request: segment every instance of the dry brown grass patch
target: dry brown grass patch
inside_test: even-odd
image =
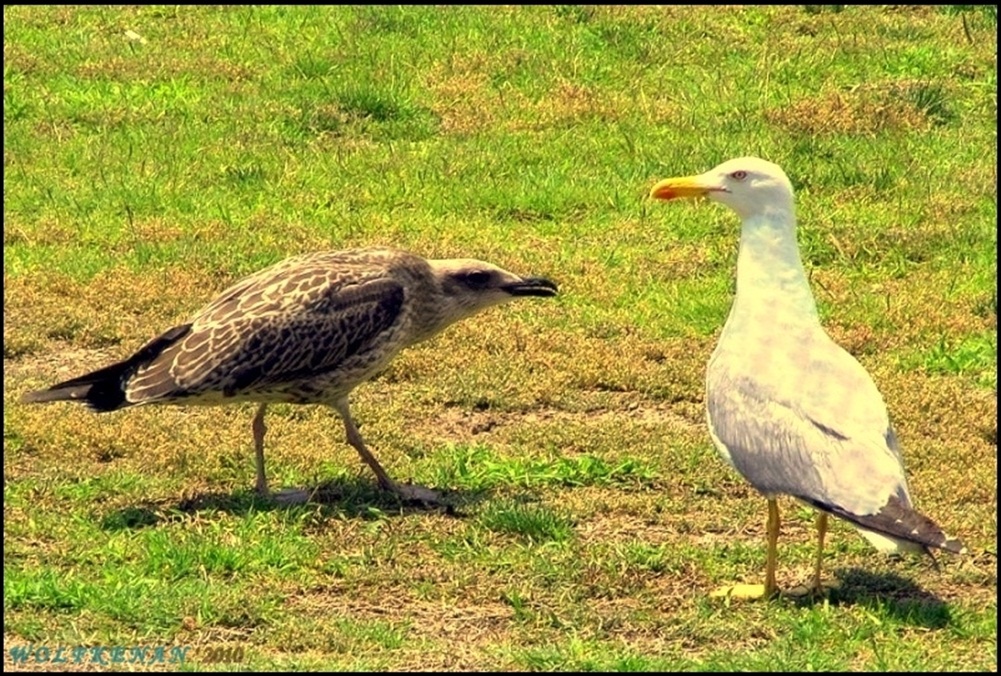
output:
[[[817,136],[836,134],[849,134],[872,135],[885,131],[928,131],[936,121],[907,98],[910,93],[929,84],[915,81],[898,81],[869,86],[860,86],[847,91],[831,91],[815,97],[804,98],[785,107],[766,110],[765,117],[769,122],[788,131]]]
[[[416,599],[411,591],[397,587],[395,594],[381,589],[379,594],[356,597],[348,589],[313,590],[307,596],[294,596],[287,605],[298,618],[315,618],[320,633],[314,638],[327,644],[337,637],[328,627],[342,619],[357,625],[385,623],[406,634],[406,642],[413,650],[403,647],[394,651],[393,656],[405,669],[426,670],[437,668],[458,669],[482,667],[485,662],[491,662],[491,646],[509,643],[514,616],[512,608],[496,599],[491,600],[449,597],[435,600]]]
[[[447,62],[437,62],[432,65],[424,79],[424,84],[433,93],[431,109],[439,118],[441,132],[448,134],[471,134],[490,126],[495,122],[494,111],[499,94],[491,89],[487,70],[492,60],[483,52],[473,52],[465,55],[455,55]]]
[[[125,356],[149,339],[186,318],[220,289],[205,272],[177,267],[164,268],[154,274],[137,275],[126,268],[116,266],[100,273],[84,284],[62,276],[46,278],[21,276],[4,280],[4,331],[5,355],[12,356],[35,352],[49,341],[72,341],[80,348],[99,349],[125,342],[121,356]]]
[[[589,119],[615,122],[641,111],[645,118],[661,123],[677,119],[679,106],[663,98],[649,97],[642,93],[628,96],[620,92],[604,91],[561,77],[557,78],[543,96],[535,99],[506,84],[496,85],[491,82],[491,74],[517,68],[525,56],[520,50],[513,50],[505,54],[491,57],[478,52],[445,62],[436,62],[425,77],[425,85],[433,94],[431,109],[441,120],[441,128],[444,133],[469,134],[497,127],[507,133],[571,125]]]
[[[40,72],[43,67],[42,61],[37,57],[16,44],[5,41],[4,46],[4,61],[5,69],[9,71],[10,75],[34,75]],[[13,88],[7,84],[5,76],[4,90],[5,94]]]
[[[939,339],[951,340],[996,329],[996,315],[982,309],[985,302],[984,296],[953,293],[947,302],[943,302],[943,291],[956,283],[958,275],[956,269],[940,270],[921,268],[904,277],[887,279],[865,286],[834,269],[818,268],[811,271],[811,282],[818,300],[834,309],[833,317],[824,323],[824,328],[835,341],[855,356],[881,353],[886,354],[902,348],[921,346],[928,349]],[[872,314],[878,314],[878,321],[872,321]],[[865,319],[858,318],[861,313],[868,315]]]
[[[519,102],[520,114],[514,115],[504,126],[505,130],[512,132],[570,126],[585,120],[594,120],[611,123],[633,116],[636,110],[641,110],[646,119],[659,123],[669,123],[677,119],[680,113],[680,106],[666,99],[660,98],[650,98],[642,94],[637,98],[636,94],[627,95],[621,92],[603,91],[560,78],[546,95],[535,101],[530,100],[519,93],[515,98]]]

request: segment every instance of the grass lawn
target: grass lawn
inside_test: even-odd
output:
[[[858,670],[997,669],[997,27],[995,7],[811,7],[4,7],[4,665],[40,669],[59,647],[109,650],[62,666],[93,669],[120,658],[136,668],[158,668],[180,649],[185,669]],[[727,604],[707,596],[719,584],[763,579],[765,501],[718,458],[705,427],[704,369],[732,299],[738,235],[736,216],[719,206],[654,203],[645,196],[658,178],[698,172],[747,153],[780,163],[797,189],[801,247],[826,328],[872,373],[898,430],[915,505],[969,545],[967,557],[883,559],[843,522],[832,522],[824,574],[841,585],[824,600]],[[393,476],[447,489],[459,515],[413,510],[379,494],[331,409],[271,406],[266,463],[274,487],[328,485],[328,499],[287,509],[253,495],[252,407],[148,407],[100,416],[71,404],[21,406],[20,395],[126,356],[244,275],[295,253],[387,244],[434,257],[473,257],[561,283],[560,298],[526,299],[483,313],[402,354],[381,377],[358,388],[351,401],[366,441]],[[809,578],[814,548],[811,510],[784,500],[778,584],[789,588]],[[135,647],[166,648],[166,658],[133,663]]]

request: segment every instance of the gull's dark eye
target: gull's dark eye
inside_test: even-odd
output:
[[[747,171],[742,170],[731,172],[730,177],[738,181],[742,181],[746,179],[747,175]]]
[[[476,270],[462,274],[462,280],[469,288],[484,288],[489,284],[491,277],[488,272],[480,270]]]

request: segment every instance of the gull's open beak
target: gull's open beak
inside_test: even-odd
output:
[[[704,197],[711,191],[721,189],[707,184],[701,175],[663,179],[650,190],[650,198],[668,200],[678,198],[687,198]]]
[[[513,296],[537,296],[546,297],[557,295],[558,288],[555,283],[547,279],[539,277],[540,278],[526,278],[518,282],[506,285],[502,288]]]

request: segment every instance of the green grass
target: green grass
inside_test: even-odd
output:
[[[23,647],[189,646],[185,669],[884,670],[997,669],[996,7],[696,7],[4,7],[4,665]],[[842,584],[824,600],[725,605],[707,594],[728,581],[759,581],[764,563],[764,501],[717,458],[704,427],[703,370],[731,303],[738,232],[734,214],[715,206],[653,203],[645,195],[658,178],[698,172],[745,153],[782,164],[796,187],[801,246],[825,327],[872,372],[899,432],[915,503],[971,547],[964,558],[885,560],[840,521],[827,540],[825,576]],[[19,394],[127,355],[241,276],[299,252],[380,244],[436,257],[469,256],[559,281],[562,294],[552,301],[525,300],[472,318],[400,356],[384,375],[353,393],[353,410],[367,442],[393,476],[445,489],[456,514],[409,510],[378,492],[329,409],[275,405],[268,412],[268,471],[275,486],[320,486],[319,501],[286,509],[254,496],[250,407],[141,409],[100,417],[68,404],[22,407]],[[810,511],[784,501],[778,582],[791,587],[808,577],[814,551]]]
[[[550,541],[559,542],[564,541],[571,537],[573,532],[572,523],[566,518],[545,507],[539,507],[514,503],[513,504],[493,503],[480,514],[479,522],[488,530],[501,533],[510,533],[526,540],[531,543]]]

